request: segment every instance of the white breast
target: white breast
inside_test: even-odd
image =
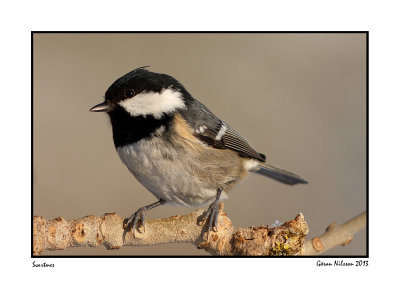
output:
[[[189,167],[191,162],[186,159],[182,159],[182,152],[175,151],[158,139],[144,139],[134,144],[117,148],[117,152],[123,162],[137,179],[143,185],[158,198],[161,198],[172,204],[177,204],[189,206],[198,206],[211,203],[215,198],[216,194],[216,190],[207,189],[203,187],[199,180],[191,173]],[[227,197],[223,192],[223,197]]]

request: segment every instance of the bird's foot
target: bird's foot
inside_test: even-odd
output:
[[[145,231],[145,226],[146,214],[148,210],[147,207],[141,207],[133,214],[128,218],[123,221],[123,227],[124,229],[129,231],[131,228],[133,232],[133,236],[135,239],[135,230],[136,230],[141,233],[141,231],[139,231],[139,227],[143,227],[143,234]]]
[[[162,199],[158,199],[160,200],[156,202],[146,206],[140,208],[133,214],[128,218],[123,221],[123,227],[125,230],[129,230],[132,228],[133,232],[133,236],[135,239],[135,230],[139,231],[138,225],[140,221],[142,228],[143,226],[143,234],[145,231],[145,225],[146,215],[147,211],[166,203],[166,201]]]
[[[208,238],[211,227],[214,232],[217,232],[219,211],[220,206],[221,202],[219,199],[222,192],[222,189],[218,189],[217,195],[216,199],[212,202],[207,210],[199,222],[199,225],[203,225],[207,222],[205,233],[207,234],[207,238]]]

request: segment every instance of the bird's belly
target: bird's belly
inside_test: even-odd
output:
[[[188,206],[199,206],[209,204],[215,199],[220,181],[215,179],[207,168],[201,169],[189,155],[177,150],[173,150],[164,144],[153,140],[147,140],[145,139],[133,144],[117,148],[117,152],[123,162],[137,179],[143,185],[158,198],[161,198],[169,203]],[[225,179],[221,182],[232,182],[231,178],[224,177]],[[205,182],[201,176],[208,174],[208,178]],[[226,198],[226,194],[222,193],[222,198]]]

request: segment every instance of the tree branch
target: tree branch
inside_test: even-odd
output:
[[[355,234],[366,226],[366,212],[364,212],[343,224],[342,225],[338,225],[335,223],[330,224],[326,229],[326,233],[318,237],[316,237],[311,240],[307,240],[304,244],[301,254],[304,255],[318,255],[337,246],[342,245],[344,246],[350,243],[353,239]]]
[[[35,216],[33,222],[33,255],[39,255],[45,250],[60,250],[70,247],[77,247],[84,246],[95,247],[102,244],[109,249],[117,249],[123,246],[144,246],[168,243],[193,243],[198,249],[203,249],[213,255],[293,255],[300,254],[308,229],[307,225],[302,214],[298,214],[295,219],[276,227],[265,226],[244,228],[234,228],[230,220],[223,211],[223,204],[221,204],[218,222],[218,232],[210,232],[209,237],[204,232],[204,227],[197,224],[203,214],[204,210],[197,210],[186,216],[175,216],[165,219],[147,220],[145,233],[142,226],[140,232],[135,232],[136,238],[133,238],[132,229],[128,232],[123,229],[123,218],[114,213],[106,214],[101,217],[89,216],[79,219],[67,221],[61,217],[48,221],[41,217]]]
[[[48,221],[41,217],[35,216],[33,222],[33,255],[39,255],[45,250],[62,250],[69,247],[94,247],[102,245],[109,249],[117,249],[123,246],[145,246],[169,243],[193,243],[198,249],[203,249],[213,255],[244,255],[248,256],[275,255],[313,255],[320,254],[339,245],[346,245],[352,240],[354,235],[366,225],[366,216],[365,212],[341,225],[331,224],[327,229],[326,233],[311,240],[304,241],[308,231],[308,227],[301,212],[295,219],[278,226],[266,226],[243,228],[234,228],[230,220],[223,211],[223,204],[221,203],[218,224],[218,232],[210,232],[209,237],[205,232],[204,227],[197,225],[205,210],[197,210],[188,215],[178,216],[162,219],[149,220],[146,224],[146,232],[142,227],[135,234],[135,239],[131,230],[126,232],[123,228],[123,218],[114,213],[108,213],[101,217],[89,216],[79,219],[67,221],[61,217]]]

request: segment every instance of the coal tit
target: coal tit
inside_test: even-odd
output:
[[[191,96],[184,86],[171,76],[148,71],[145,67],[140,67],[117,79],[108,89],[105,94],[105,101],[91,108],[91,112],[107,112],[111,121],[114,143],[120,158],[137,180],[160,200],[141,208],[125,221],[124,226],[129,229],[132,225],[134,235],[140,221],[145,229],[145,212],[162,204],[175,204],[187,206],[202,206],[209,205],[201,223],[207,223],[206,231],[217,228],[219,202],[226,197],[226,193],[236,185],[249,172],[257,173],[289,185],[308,182],[298,176],[265,163],[266,156],[256,151],[243,136],[213,114],[207,107]]]

